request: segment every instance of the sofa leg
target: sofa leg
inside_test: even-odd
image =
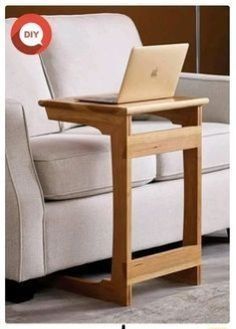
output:
[[[23,282],[18,282],[11,280],[6,279],[5,282],[5,297],[6,301],[14,303],[21,303],[32,299],[36,290],[36,284],[35,280],[30,280]]]
[[[227,232],[228,242],[230,242],[230,228],[227,228]]]

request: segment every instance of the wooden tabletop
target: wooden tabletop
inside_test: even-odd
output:
[[[167,110],[171,110],[180,108],[184,108],[196,106],[201,106],[209,102],[209,98],[204,98],[186,97],[181,96],[177,97],[153,100],[147,101],[143,101],[126,103],[118,104],[111,104],[88,102],[81,102],[77,97],[71,97],[60,99],[39,100],[39,105],[44,107],[57,108],[72,109],[76,110],[87,109],[94,111],[105,112],[111,112],[115,114],[130,115],[155,112],[160,111]]]

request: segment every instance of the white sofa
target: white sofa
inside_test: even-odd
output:
[[[64,16],[45,16],[52,28],[53,37],[50,46],[41,56],[24,55],[14,48],[10,39],[10,29],[15,19],[6,19],[6,126],[6,278],[12,280],[22,282],[60,270],[110,257],[112,250],[112,189],[110,147],[109,137],[101,135],[95,128],[47,120],[45,109],[38,107],[38,100],[53,97],[76,96],[88,94],[118,91],[131,47],[142,44],[139,35],[132,21],[126,16],[115,14],[100,14],[98,15]],[[203,139],[203,186],[202,235],[229,227],[229,77],[184,73],[180,79],[177,94],[210,97],[210,104],[204,108]],[[137,159],[133,163],[133,250],[137,251],[182,240],[183,205],[182,152],[171,153]],[[141,131],[174,127],[168,120],[153,120],[151,116],[148,120],[134,121],[132,127],[133,131]]]

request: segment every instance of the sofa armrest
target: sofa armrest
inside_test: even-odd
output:
[[[187,96],[208,97],[210,101],[203,112],[203,121],[229,123],[229,76],[210,75],[204,74],[186,73],[182,73],[179,81],[176,94],[178,95]]]
[[[44,202],[40,185],[34,166],[30,150],[26,123],[23,106],[14,100],[7,100],[6,105],[6,278],[20,282],[33,278],[43,276],[45,272],[44,261],[43,223],[44,209]]]

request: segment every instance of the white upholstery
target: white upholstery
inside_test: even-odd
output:
[[[13,280],[22,281],[45,275],[44,260],[44,202],[42,193],[31,155],[29,146],[27,129],[23,107],[19,103],[12,100],[7,100],[6,105],[6,268],[7,278]]]
[[[54,97],[77,96],[101,93],[118,92],[124,73],[130,52],[132,47],[142,45],[136,28],[131,19],[126,16],[118,14],[95,14],[93,15],[57,16],[45,16],[52,28],[53,37],[50,45],[47,50],[42,53],[42,58],[45,69]],[[71,126],[71,124],[64,123],[65,127]]]
[[[224,169],[229,168],[229,125],[225,124],[217,123],[203,123],[202,155],[202,172],[205,173]],[[156,179],[159,180],[174,179],[179,178],[183,176],[183,152],[173,152],[171,153],[167,153],[157,156],[157,174]]]
[[[43,71],[40,60],[39,55],[26,55],[17,50],[12,43],[10,35],[12,25],[15,19],[6,19],[6,41],[5,45],[6,55],[6,62],[5,66],[6,70],[6,98],[10,98],[14,99],[22,104],[24,108],[28,127],[29,135],[32,136],[59,131],[59,126],[58,122],[48,120],[45,110],[41,107],[39,107],[38,102],[39,99],[45,99],[51,97]]]
[[[202,164],[203,172],[208,172],[220,170],[224,169],[229,167],[229,124],[216,123],[210,122],[211,123],[204,122],[202,134],[203,134],[202,143]],[[157,170],[156,179],[159,180],[174,179],[179,178],[183,176],[183,154],[181,151],[165,153],[157,155]],[[160,129],[170,129],[178,126],[170,123],[164,122],[133,122],[133,130],[135,133],[155,130],[156,128]]]
[[[61,16],[46,16],[51,26],[53,35],[52,42],[46,51],[42,53],[43,62],[55,97],[60,97],[76,95],[76,96],[83,95],[117,91],[120,86],[126,66],[130,52],[133,46],[141,44],[136,28],[131,20],[126,16],[116,14]]]
[[[82,197],[111,191],[112,187],[112,174],[110,144],[110,136],[89,135],[59,134],[36,137],[31,139],[31,147],[36,168],[44,194],[46,199],[65,199],[77,197]],[[132,181],[136,187],[151,181],[155,177],[156,169],[156,160],[154,155],[146,157],[134,159],[132,163]]]
[[[204,122],[203,125],[202,162],[203,172],[210,172],[224,169],[229,167],[229,124],[215,123],[212,122],[208,123]],[[181,151],[177,152],[164,153],[156,156],[157,161],[156,176],[157,180],[175,179],[183,176],[183,156]],[[167,121],[134,121],[132,124],[132,133],[141,133],[147,131],[162,130],[175,128],[179,126],[173,124],[166,120]],[[99,130],[95,128],[86,126],[68,130],[63,134],[100,134]]]
[[[107,258],[111,256],[112,244],[112,197],[111,193],[107,193],[91,197],[69,200],[61,202],[52,201],[45,203],[45,249],[47,273],[82,264]],[[182,238],[183,224],[183,184],[182,180],[171,180],[169,181],[152,183],[144,186],[133,189],[132,226],[132,250],[139,250],[153,247],[177,241]],[[210,233],[229,227],[229,174],[228,170],[220,171],[203,175],[203,187],[202,234]]]
[[[224,76],[203,74],[187,73],[182,73],[178,84],[176,94],[178,95],[193,96],[200,97],[204,96],[209,98],[209,103],[204,107],[203,114],[203,121],[214,122],[229,123],[229,119],[230,115],[229,110],[229,98],[230,80],[229,76]]]
[[[70,129],[62,134],[57,134],[32,138],[30,143],[37,172],[41,183],[45,198],[51,200],[67,199],[77,197],[81,197],[98,194],[111,191],[112,187],[110,140],[109,136],[102,136],[97,129],[90,127],[80,127]],[[136,187],[145,184],[153,179],[160,180],[176,179],[183,176],[183,156],[181,151],[157,155],[155,161],[155,156],[134,159],[132,170],[132,181]],[[215,123],[203,123],[203,172],[210,172],[225,169],[229,167],[229,127],[227,124]],[[169,121],[136,121],[132,123],[132,129],[133,133],[139,133],[147,131],[170,129],[179,126],[171,124]]]
[[[38,99],[51,98],[43,70],[46,70],[54,96],[68,96],[88,93],[116,91],[119,87],[131,46],[141,44],[137,31],[131,20],[123,15],[103,15],[65,16],[47,17],[53,30],[52,43],[43,55],[44,68],[38,55],[31,56],[23,55],[14,48],[10,40],[10,28],[15,19],[6,19],[6,96],[17,100],[6,103],[6,277],[11,280],[22,281],[43,276],[54,271],[110,257],[112,245],[112,193],[107,193],[86,197],[67,200],[45,202],[44,195],[61,199],[87,195],[111,190],[109,139],[99,136],[97,130],[90,127],[73,128],[63,133],[49,134],[59,131],[58,123],[47,119],[45,110],[37,105]],[[147,184],[133,189],[133,251],[156,246],[179,240],[182,236],[183,190],[181,178]],[[210,97],[210,103],[204,115],[205,119],[212,122],[204,124],[204,131],[209,135],[203,138],[203,165],[206,170],[216,170],[228,167],[228,157],[227,126],[213,123],[215,122],[228,123],[229,119],[228,92],[230,79],[223,77],[186,74],[181,77],[178,89],[179,93]],[[203,218],[202,233],[206,234],[229,227],[229,184],[228,169],[203,175]],[[156,170],[163,179],[181,175],[181,159],[173,153],[157,157],[153,156],[148,159],[138,159],[133,165],[133,183],[142,184],[156,176]],[[132,129],[137,132],[157,128],[157,122],[135,122]],[[170,123],[159,122],[159,129],[168,128]],[[28,129],[30,136],[45,134],[50,135],[28,138]],[[35,163],[30,152],[33,151]]]

